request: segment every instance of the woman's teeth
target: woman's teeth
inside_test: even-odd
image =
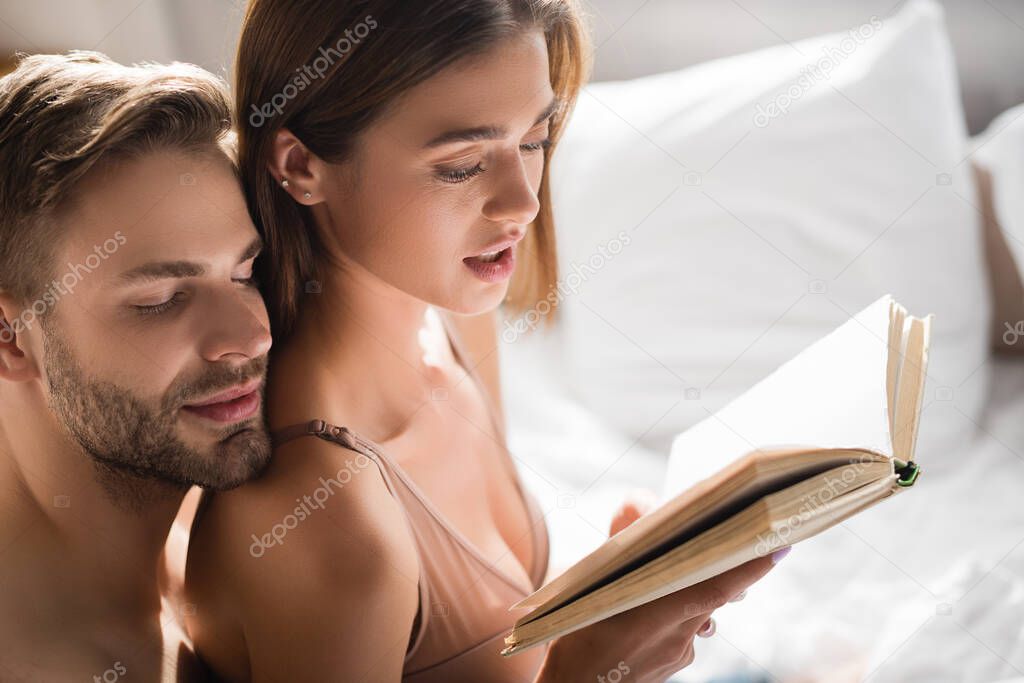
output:
[[[501,254],[503,250],[499,251],[491,252],[481,254],[477,258],[484,262],[492,262],[497,261]]]

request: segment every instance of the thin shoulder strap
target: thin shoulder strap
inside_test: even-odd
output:
[[[295,439],[305,436],[315,436],[338,444],[351,450],[371,455],[376,455],[368,452],[370,448],[365,442],[347,428],[333,425],[321,419],[314,419],[307,422],[290,425],[273,431],[271,435],[273,445],[275,448]]]
[[[271,436],[273,444],[276,447],[300,437],[308,435],[318,435],[320,431],[326,428],[326,422],[319,420],[311,420],[311,421],[290,425],[272,432]]]
[[[373,451],[358,437],[346,428],[334,426],[321,419],[315,419],[306,422],[294,424],[275,430],[271,434],[272,446],[275,448],[285,443],[304,436],[316,436],[367,456],[371,458],[381,470],[388,488],[392,490],[393,484],[381,461]],[[214,491],[207,489],[202,492],[191,527],[194,531],[210,502],[213,498]]]
[[[373,443],[360,437],[346,427],[334,425],[321,419],[314,419],[306,422],[290,425],[273,431],[271,436],[274,449],[295,439],[305,436],[314,436],[360,454],[370,459],[380,471],[387,487],[392,494],[396,494],[397,490],[392,474],[408,488],[408,484],[404,481],[400,468],[396,468],[383,453],[378,450]]]
[[[385,456],[373,449],[371,445],[347,428],[333,425],[321,419],[314,419],[307,422],[294,424],[272,431],[271,438],[275,448],[295,439],[305,436],[315,436],[362,454],[374,462],[389,492],[400,506],[411,534],[415,534],[416,525],[412,512],[399,495],[396,480],[402,484],[414,496],[418,496],[415,490],[403,477],[402,471],[397,468],[392,471]],[[420,579],[418,583],[419,603],[405,657],[408,662],[419,647],[426,632],[426,622],[428,618],[429,592],[427,581]],[[425,506],[428,514],[434,514],[429,506]]]

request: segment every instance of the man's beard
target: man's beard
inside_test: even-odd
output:
[[[241,369],[211,365],[206,375],[189,382],[180,382],[167,391],[158,408],[153,406],[113,383],[86,377],[62,335],[52,328],[44,333],[44,364],[50,391],[50,407],[71,437],[94,460],[101,483],[113,499],[135,509],[159,490],[182,491],[193,485],[215,490],[231,489],[255,477],[265,468],[271,457],[271,445],[262,415],[240,425],[230,425],[208,449],[198,450],[179,438],[176,431],[178,410],[188,400],[198,400],[242,382],[265,376],[266,356]]]

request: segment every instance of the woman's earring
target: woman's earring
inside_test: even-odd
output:
[[[286,178],[281,181],[281,185],[282,187],[287,189],[289,186],[289,182]]]
[[[311,199],[312,195],[311,193],[307,191],[308,192],[304,192],[303,197],[307,200]]]

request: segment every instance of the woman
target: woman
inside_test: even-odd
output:
[[[227,680],[565,681],[630,672],[631,680],[659,680],[691,661],[693,635],[709,628],[709,613],[769,570],[768,558],[510,659],[497,654],[514,617],[507,608],[542,584],[548,560],[543,516],[520,485],[506,448],[498,401],[494,327],[488,316],[507,296],[522,309],[543,295],[555,278],[554,235],[545,173],[550,152],[584,78],[585,35],[573,0],[301,0],[253,0],[245,17],[236,66],[240,162],[253,214],[267,241],[261,271],[276,340],[267,393],[268,420],[276,442],[274,460],[262,480],[209,501],[194,532],[188,570],[196,646],[207,662]]]

